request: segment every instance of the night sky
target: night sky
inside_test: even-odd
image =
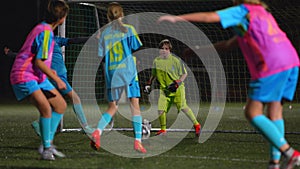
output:
[[[3,1],[1,8],[1,15],[2,19],[1,30],[1,46],[2,50],[5,44],[15,51],[20,49],[27,35],[34,26],[40,21],[42,16],[41,11],[41,6],[46,0],[11,0],[7,1]]]
[[[1,74],[0,75],[0,96],[1,102],[8,100],[15,100],[9,81],[9,75],[11,66],[13,63],[14,59],[12,58],[5,57],[3,53],[4,46],[8,46],[11,50],[17,52],[22,46],[25,40],[27,35],[35,25],[41,21],[43,16],[43,8],[45,8],[45,4],[47,4],[47,0],[6,0],[1,3],[0,11],[1,21],[0,48],[1,46],[0,59],[1,64],[0,69]]]

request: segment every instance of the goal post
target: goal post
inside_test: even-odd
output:
[[[151,67],[154,57],[155,50],[162,39],[167,38],[171,40],[173,47],[173,53],[182,59],[187,66],[189,73],[195,79],[187,79],[186,84],[187,102],[197,109],[200,109],[198,118],[202,118],[201,115],[202,107],[208,110],[213,97],[217,95],[212,87],[214,82],[211,80],[210,73],[218,75],[218,71],[213,72],[209,71],[202,60],[195,56],[194,52],[190,53],[186,52],[191,47],[177,38],[169,35],[148,32],[139,34],[143,45],[142,49],[150,51],[141,54],[137,51],[138,69],[138,75],[141,89],[149,78],[151,73],[151,69],[147,69],[141,70],[140,68],[146,65]],[[70,11],[65,23],[59,29],[65,32],[65,37],[70,37],[91,36],[95,34],[100,28],[108,23],[106,14],[108,4],[113,1],[107,0],[68,0]],[[227,7],[232,6],[232,0],[191,0],[183,1],[179,0],[165,1],[158,0],[150,1],[131,1],[123,0],[118,2],[124,7],[125,16],[144,13],[162,13],[176,15],[193,12],[218,10]],[[250,77],[245,61],[239,49],[226,53],[219,53],[221,63],[224,68],[225,79],[217,79],[225,81],[216,87],[226,87],[226,97],[225,99],[227,103],[239,103],[241,106],[241,110],[246,101],[248,84]],[[300,46],[298,40],[300,36],[300,32],[296,24],[294,24],[294,14],[299,10],[288,2],[284,2],[289,10],[282,8],[282,1],[276,0],[265,0],[269,4],[273,15],[278,21],[280,26],[287,34],[299,52]],[[195,39],[196,35],[189,33],[183,26],[181,31],[176,32],[178,36],[183,37],[191,41],[195,45],[202,45],[228,39],[234,35],[231,29],[222,29],[220,24],[209,24],[191,23],[196,27],[208,38],[209,42],[205,39]],[[75,64],[82,50],[85,52],[84,45],[71,45],[65,48],[65,61],[68,71],[68,79],[71,85],[72,83]],[[90,87],[95,89],[95,95],[97,103],[102,104],[107,104],[103,71],[100,67],[95,78],[95,83]],[[134,23],[136,29],[138,33],[147,27],[156,30],[157,26],[148,24],[138,17],[125,18],[125,23]],[[140,100],[141,108],[147,110],[150,101],[158,101],[158,95],[155,93],[149,96],[141,92],[141,96]],[[299,86],[295,96],[295,103],[299,102]],[[218,65],[216,60],[210,60],[210,64],[216,62],[214,69],[219,70]],[[96,63],[89,63],[92,65],[85,65],[83,72],[90,67],[91,68]],[[62,128],[62,131],[77,131],[77,129],[66,129]],[[88,102],[90,97],[81,97],[82,100]],[[186,130],[187,129],[175,128],[174,131]],[[158,83],[154,83],[152,87],[157,88]],[[155,119],[154,115],[146,118]],[[82,79],[87,79],[82,73]],[[220,93],[220,97],[224,97],[223,93]],[[153,126],[155,130],[160,126]],[[123,128],[127,130],[128,126],[124,126]],[[178,28],[180,28],[181,24],[177,24]],[[96,116],[92,116],[88,118],[93,118]],[[199,100],[198,103],[193,102]]]

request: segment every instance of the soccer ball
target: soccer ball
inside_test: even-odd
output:
[[[151,133],[151,123],[146,119],[144,119],[142,125],[142,139],[144,139],[144,140],[149,138]]]

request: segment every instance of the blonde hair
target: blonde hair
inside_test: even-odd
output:
[[[118,29],[125,33],[127,32],[127,28],[124,25],[122,21],[123,20],[121,20],[124,15],[122,6],[118,3],[117,2],[113,2],[109,4],[107,12],[107,17],[110,23],[111,21],[113,25],[114,30],[115,29]],[[114,21],[116,22],[113,22]]]
[[[266,5],[268,4],[266,4],[260,0],[233,0],[233,3],[237,5],[240,4],[244,3],[251,4],[261,5],[267,10],[269,10],[268,6]]]

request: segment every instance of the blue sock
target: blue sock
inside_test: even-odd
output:
[[[63,116],[63,114],[60,114],[53,111],[52,113],[51,122],[51,126],[50,139],[53,140],[54,138],[55,133],[60,122]]]
[[[80,122],[83,126],[86,126],[87,125],[87,121],[85,115],[81,104],[73,104],[73,110],[78,118],[79,118]]]
[[[49,148],[51,145],[50,130],[51,122],[51,118],[48,118],[40,117],[39,122],[40,123],[41,137],[43,145],[45,148]]]
[[[104,129],[108,124],[111,120],[112,118],[112,116],[106,112],[104,113],[103,114],[99,122],[98,123],[97,128],[101,130],[101,133]]]
[[[141,141],[142,135],[142,117],[139,115],[135,116],[133,116],[132,119],[132,124],[133,126],[135,139]]]
[[[265,116],[263,115],[258,115],[252,119],[251,124],[258,129],[267,140],[278,149],[285,144],[287,144],[287,142],[286,140],[279,131],[277,127],[272,123],[272,121]]]
[[[281,152],[275,147],[271,144],[270,147],[270,151],[271,159],[274,160],[280,160],[281,154]],[[283,119],[279,119],[279,120],[272,121],[272,123],[276,126],[278,130],[281,134],[282,137],[284,137],[285,130],[284,129],[284,121]]]

